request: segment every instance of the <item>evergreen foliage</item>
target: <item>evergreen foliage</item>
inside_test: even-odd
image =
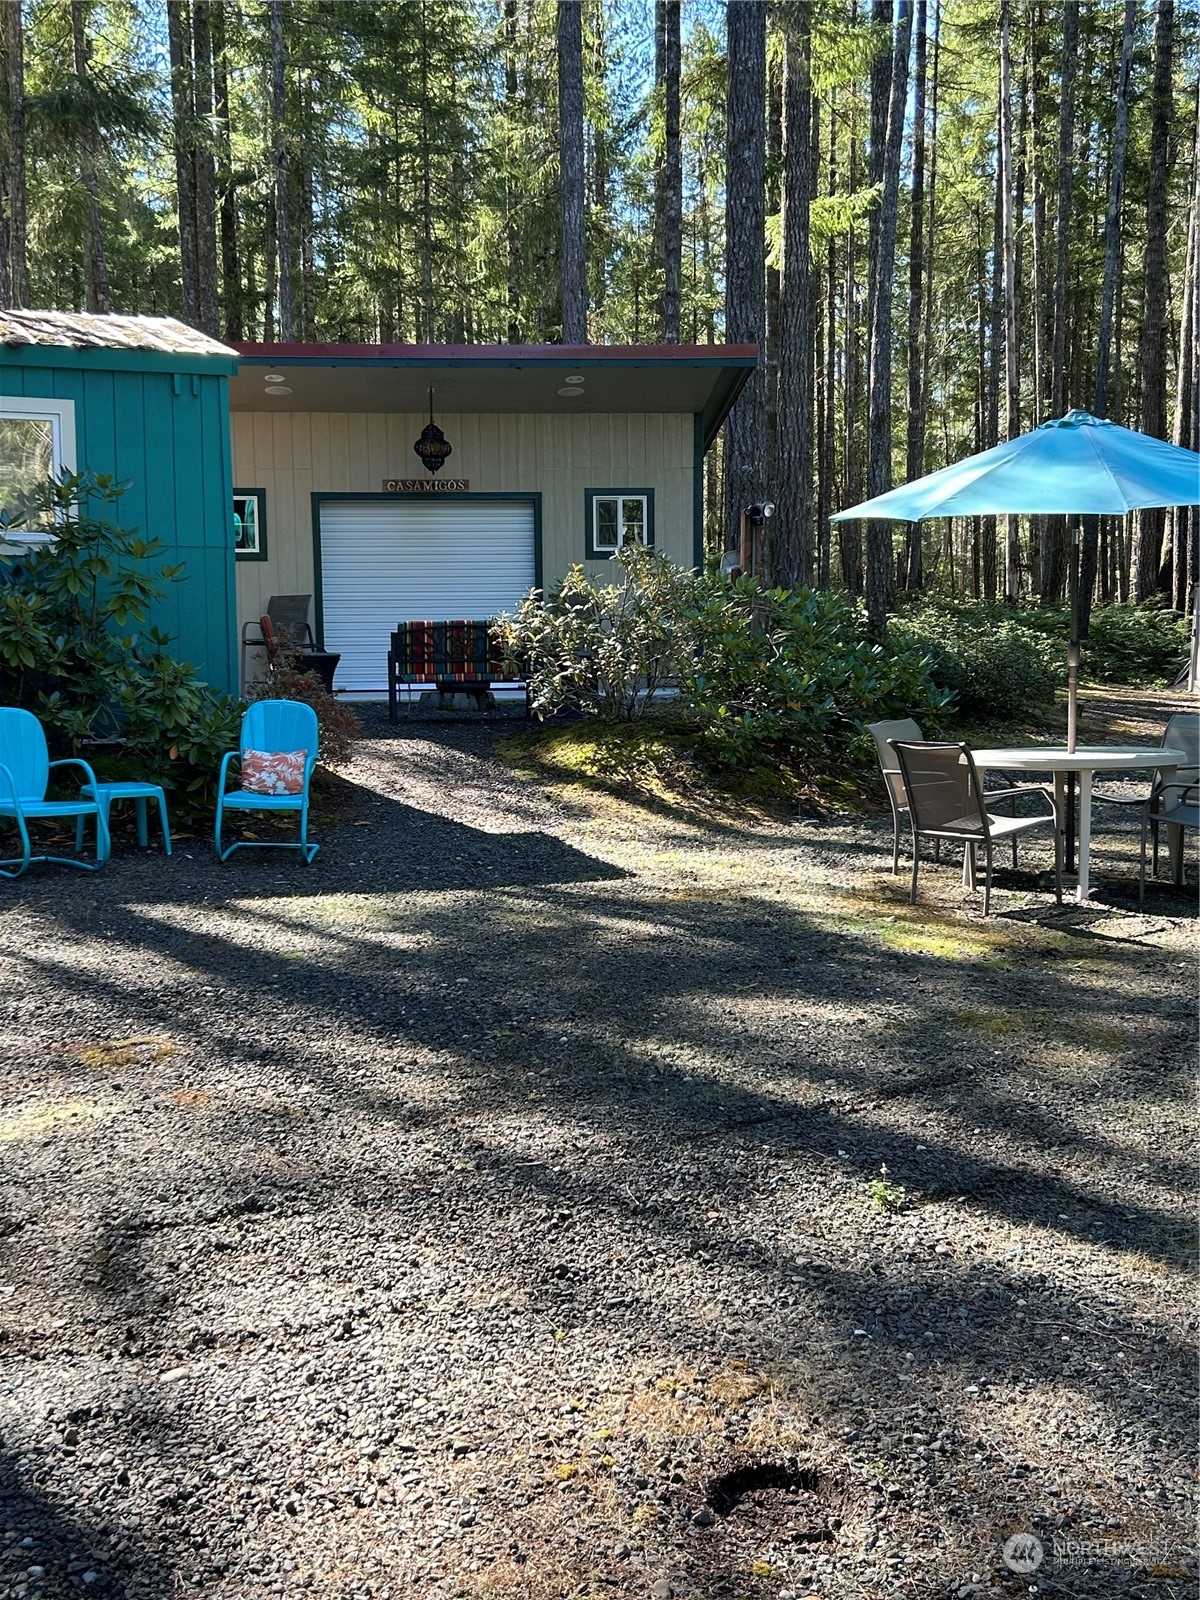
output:
[[[898,588],[928,589],[953,596],[1061,599],[1065,569],[1061,523],[928,525],[918,533],[844,528],[831,548],[827,515],[885,481],[933,469],[1100,394],[1111,418],[1200,446],[1194,375],[1200,330],[1197,116],[1200,10],[1171,0],[1018,6],[1002,0],[782,0],[768,8],[765,88],[755,59],[729,92],[726,6],[715,0],[628,0],[582,0],[583,140],[587,338],[599,342],[655,342],[720,340],[729,332],[726,214],[757,221],[767,282],[764,374],[746,431],[759,462],[728,455],[735,494],[726,496],[720,452],[709,465],[705,525],[714,546],[727,538],[744,485],[761,476],[780,509],[767,577],[790,586],[813,580],[864,593],[876,622]],[[562,337],[558,0],[8,0],[0,41],[5,117],[0,147],[0,302],[183,315],[230,339],[538,342]],[[1161,595],[1185,611],[1200,567],[1200,518],[1186,510],[1088,529],[1097,604]],[[783,153],[802,144],[789,120],[810,97],[785,92],[788,73],[811,87],[810,307],[781,317]],[[759,120],[745,93],[765,100],[765,196],[744,160],[727,170],[728,106],[739,107],[735,138]],[[921,130],[901,89],[920,79]],[[667,122],[679,104],[679,179]],[[737,244],[737,282],[755,253],[749,238]],[[675,19],[682,25],[678,61],[664,47]],[[813,381],[779,384],[800,365]],[[666,283],[678,258],[678,296]]]

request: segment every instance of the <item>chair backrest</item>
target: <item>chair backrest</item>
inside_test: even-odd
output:
[[[1163,748],[1175,748],[1185,752],[1186,760],[1177,770],[1178,777],[1194,779],[1200,766],[1200,714],[1192,711],[1175,713],[1167,722],[1162,741]]]
[[[269,598],[266,613],[276,634],[285,635],[289,643],[298,647],[312,644],[313,636],[308,621],[311,595],[274,595]]]
[[[878,722],[867,725],[867,730],[874,738],[882,774],[889,788],[894,803],[903,806],[907,804],[902,775],[889,742],[897,740],[912,742],[923,741],[924,736],[920,727],[912,718]]]
[[[309,756],[318,754],[318,719],[313,708],[301,702],[285,700],[262,700],[251,704],[244,715],[241,726],[240,747],[242,751],[250,749],[268,752],[289,752],[303,749]]]
[[[311,595],[272,595],[268,600],[266,613],[277,630],[285,629],[291,633],[298,633],[306,626],[311,602]]]
[[[45,733],[39,721],[31,712],[15,707],[0,707],[0,764],[8,768],[12,775],[18,798],[23,801],[41,801],[45,796],[49,770],[49,756]],[[0,781],[0,799],[9,800],[7,785]]]
[[[964,744],[893,741],[916,831],[936,831],[953,825],[959,831],[977,830],[982,838],[986,827],[976,771],[968,747]]]

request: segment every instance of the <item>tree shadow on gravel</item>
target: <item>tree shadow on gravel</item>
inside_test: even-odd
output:
[[[35,1486],[32,1462],[9,1450],[0,1451],[0,1582],[12,1586],[11,1593],[52,1597],[89,1596],[96,1600],[124,1600],[128,1596],[143,1600],[162,1600],[179,1593],[170,1566],[143,1546],[140,1540],[123,1530],[126,1549],[115,1552],[102,1505],[90,1519],[79,1508],[69,1511]],[[2,1536],[6,1530],[16,1536],[10,1540]],[[40,1568],[42,1573],[29,1575],[30,1568]]]
[[[151,1325],[163,1271],[155,1229],[175,1226],[212,1244],[236,1227],[246,1275],[277,1272],[292,1224],[318,1239],[369,1238],[418,1213],[433,1218],[438,1251],[481,1285],[480,1325],[502,1316],[486,1292],[519,1283],[542,1330],[576,1326],[619,1347],[638,1316],[651,1330],[635,1348],[722,1348],[755,1365],[809,1368],[812,1414],[910,1395],[956,1419],[962,1452],[984,1425],[988,1386],[1084,1393],[1116,1434],[1127,1402],[1173,1442],[1190,1436],[1189,1357],[1178,1341],[1105,1299],[1109,1272],[1156,1273],[1179,1266],[1184,1248],[1174,1198],[1191,1173],[1144,1121],[1143,1101],[1182,1098],[1193,1021],[1182,983],[1165,995],[1162,950],[1109,938],[1073,912],[1033,929],[870,903],[808,911],[772,900],[767,883],[740,897],[706,891],[647,894],[635,879],[548,836],[490,834],[383,799],[397,831],[383,861],[372,828],[356,856],[347,834],[307,872],[291,858],[248,853],[223,870],[207,859],[132,862],[84,884],[26,880],[10,903],[38,914],[40,935],[10,956],[9,971],[52,1011],[63,1064],[82,1038],[163,1033],[175,1049],[151,1070],[100,1074],[158,1133],[135,1167],[110,1162],[88,1194],[109,1305]],[[906,1210],[884,1216],[868,1197],[882,1166],[907,1193]],[[599,1272],[589,1258],[590,1238],[603,1226],[629,1253]],[[1035,1268],[1000,1258],[1008,1226],[1041,1252]],[[158,1310],[162,1364],[186,1331],[173,1309]],[[1114,1346],[1131,1350],[1129,1393],[1102,1370]],[[958,1249],[957,1225],[984,1223],[987,1246]],[[869,1451],[853,1417],[836,1428],[848,1453]],[[809,1223],[829,1195],[839,1223]],[[933,1217],[949,1243],[937,1256],[927,1231]],[[480,1216],[506,1231],[499,1257]],[[649,1277],[635,1272],[637,1250],[650,1250]],[[1041,1243],[1062,1246],[1061,1273]],[[1086,1247],[1096,1271],[1072,1265]]]
[[[193,1048],[215,1045],[250,1064],[279,1062],[332,1098],[361,1093],[340,1052],[289,1048],[280,1037],[320,1039],[326,1016],[380,1044],[418,1046],[474,1060],[473,1097],[512,1097],[512,1066],[546,1063],[555,1077],[538,1089],[546,1110],[678,1145],[734,1137],[747,1129],[823,1159],[846,1149],[846,1169],[868,1179],[885,1162],[899,1181],[930,1195],[961,1195],[1012,1221],[1042,1223],[1091,1243],[1105,1237],[1174,1264],[1181,1248],[1177,1222],[1152,1205],[1091,1192],[1072,1164],[1103,1154],[1104,1137],[1074,1123],[1062,1093],[1052,1115],[1036,1082],[1019,1101],[992,1084],[1012,1046],[988,1033],[988,995],[1001,1022],[1030,1005],[1070,1041],[1087,1043],[1078,993],[1042,966],[1029,996],[982,960],[942,961],[829,930],[763,905],[616,906],[585,891],[566,898],[542,890],[533,921],[512,925],[504,900],[469,912],[410,903],[395,921],[417,942],[394,958],[376,929],[311,926],[299,915],[283,931],[320,939],[321,952],[271,950],[277,907],[239,906],[236,923],[216,934],[157,921],[144,897],[123,911],[125,939],[220,986],[222,1016],[212,1014],[211,989],[189,1001],[188,986],[136,1000],[122,979],[68,974],[34,951],[25,960],[92,1000],[136,1010],[140,1026],[190,1031]],[[892,1005],[898,1012],[878,1036],[831,1052],[819,1033],[814,1054],[804,1032],[749,1035],[711,1011],[714,980],[744,1009],[761,1002]],[[1123,1033],[1097,1029],[1102,1050],[1123,1058],[1110,1075],[1117,1098],[1146,1048],[1135,1035],[1160,1019],[1155,995],[1123,999]],[[776,1057],[777,1085],[769,1091],[756,1084],[757,1062],[741,1081],[678,1070],[659,1051],[666,1039],[704,1059],[731,1063],[747,1042]],[[879,1110],[901,1101],[938,1113],[946,1129],[928,1123],[920,1137],[888,1126]],[[1150,1060],[1188,1048],[1183,1020],[1150,1050]],[[1162,1178],[1178,1182],[1183,1170],[1169,1153],[1149,1162]],[[691,960],[669,960],[663,947],[677,937],[690,948]],[[923,983],[942,988],[941,1004],[911,993]],[[368,1103],[383,1112],[388,1095],[372,1090]]]

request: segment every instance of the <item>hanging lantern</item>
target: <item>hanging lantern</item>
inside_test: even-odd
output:
[[[440,471],[446,460],[452,453],[452,447],[441,430],[433,420],[433,388],[429,389],[430,420],[413,446],[414,450],[429,472],[434,473]]]

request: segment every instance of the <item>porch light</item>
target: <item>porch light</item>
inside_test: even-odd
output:
[[[433,412],[433,391],[432,386],[429,391],[430,420],[413,446],[414,451],[422,461],[427,470],[432,474],[440,471],[446,460],[452,453],[452,447],[441,430],[434,421]]]
[[[278,384],[284,382],[284,375],[273,373],[267,373],[264,380],[268,384]]]
[[[289,395],[293,392],[290,386],[279,384],[269,384],[266,388],[265,392],[270,395],[277,396],[284,396]]]
[[[557,390],[558,396],[569,397],[582,398],[584,394],[583,389],[578,387],[562,387]]]

